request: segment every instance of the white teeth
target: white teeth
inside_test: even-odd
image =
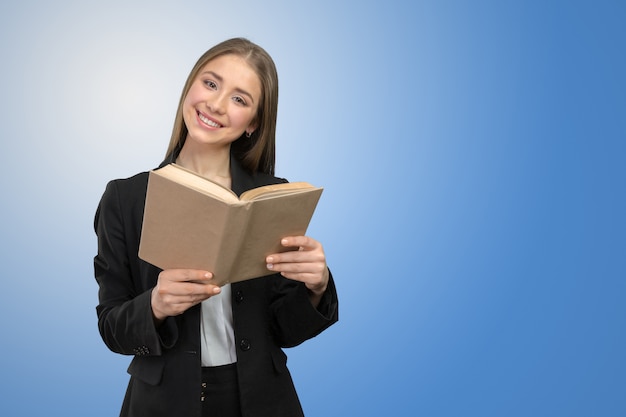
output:
[[[198,114],[199,117],[202,122],[212,127],[218,128],[220,125],[205,117],[202,114]]]

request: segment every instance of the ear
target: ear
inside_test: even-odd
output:
[[[254,120],[246,129],[246,134],[249,138],[252,134],[257,128],[258,127],[256,122]]]

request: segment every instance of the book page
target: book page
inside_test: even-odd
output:
[[[275,197],[282,195],[289,194],[310,190],[316,188],[312,185],[306,182],[294,182],[292,183],[287,183],[273,184],[259,187],[243,192],[240,198],[242,200],[257,200]]]
[[[240,200],[233,191],[211,180],[181,166],[176,164],[169,164],[164,167],[154,171],[155,174],[162,176],[187,187],[207,195],[211,195],[225,202],[237,202]]]

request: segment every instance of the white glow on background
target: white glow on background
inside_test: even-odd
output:
[[[376,416],[380,415],[481,416],[624,416],[626,295],[624,165],[626,89],[624,6],[609,2],[520,3],[443,1],[403,2],[319,2],[303,4],[241,1],[216,3],[203,1],[155,2],[46,2],[33,0],[0,6],[0,51],[3,69],[0,84],[1,133],[5,154],[0,170],[3,260],[0,323],[4,332],[0,366],[6,383],[0,402],[0,415],[116,416],[125,390],[127,359],[107,351],[97,333],[95,310],[97,298],[91,263],[95,250],[92,217],[106,181],[155,167],[163,157],[183,82],[198,56],[217,41],[243,35],[264,46],[277,62],[281,88],[278,139],[278,175],[326,187],[310,231],[323,242],[340,290],[341,322],[314,340],[289,351],[290,365],[308,416]],[[373,186],[379,198],[363,202]]]

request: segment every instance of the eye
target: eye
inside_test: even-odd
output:
[[[204,83],[207,87],[211,89],[215,89],[217,88],[217,84],[214,82],[210,80],[205,80]]]
[[[238,104],[246,106],[244,105],[248,104],[246,102],[242,97],[238,96],[234,96],[232,99]]]

